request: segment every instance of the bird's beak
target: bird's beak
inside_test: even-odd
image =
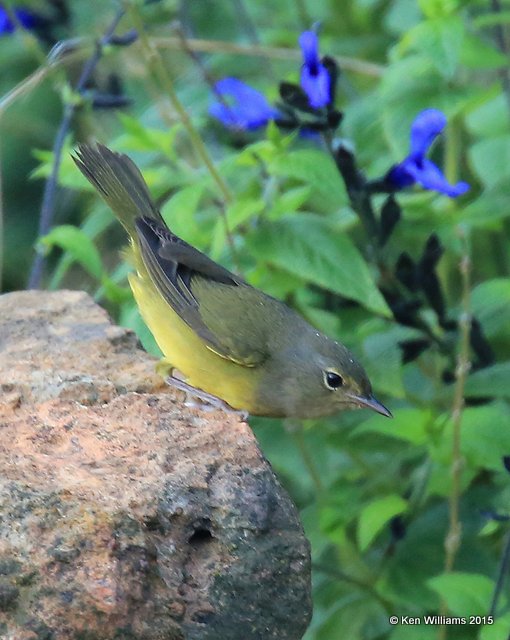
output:
[[[358,404],[362,408],[369,408],[382,415],[392,418],[392,413],[381,403],[372,395],[368,397],[359,396],[352,394],[347,394],[350,399],[354,402]]]

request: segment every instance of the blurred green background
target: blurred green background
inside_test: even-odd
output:
[[[510,476],[504,465],[510,455],[510,253],[510,80],[508,69],[510,2],[453,0],[281,0],[171,0],[133,5],[117,33],[133,27],[133,15],[142,21],[178,96],[233,196],[225,209],[237,258],[226,240],[218,187],[196,153],[160,78],[153,72],[139,40],[128,47],[108,47],[99,64],[89,93],[79,98],[72,91],[82,65],[117,10],[114,2],[41,2],[23,4],[55,20],[45,40],[19,30],[0,37],[0,166],[2,193],[0,256],[2,292],[26,287],[36,239],[44,179],[51,170],[53,142],[65,101],[79,101],[63,154],[53,231],[39,247],[48,252],[43,287],[86,289],[120,322],[135,329],[148,350],[158,353],[134,306],[125,278],[127,269],[118,250],[125,243],[122,230],[75,169],[68,154],[76,141],[97,139],[131,155],[141,167],[173,231],[230,268],[239,268],[248,281],[294,306],[313,324],[346,343],[366,366],[377,394],[395,413],[393,422],[361,410],[298,425],[265,419],[250,420],[267,458],[299,507],[313,553],[314,617],[305,640],[425,640],[432,638],[503,640],[510,636],[508,583],[496,598],[495,588],[509,534]],[[458,201],[415,188],[397,196],[403,216],[389,242],[377,257],[351,206],[343,182],[320,139],[284,134],[272,126],[250,134],[232,134],[208,116],[212,82],[231,75],[244,79],[275,102],[280,80],[298,82],[301,60],[297,42],[300,33],[320,21],[320,53],[336,56],[342,69],[337,102],[345,117],[338,135],[353,147],[360,167],[371,178],[379,177],[408,153],[410,123],[428,106],[444,110],[450,124],[432,155],[451,181],[466,180],[472,189]],[[423,303],[419,315],[433,341],[418,357],[404,364],[400,342],[422,338],[424,332],[396,321],[384,303],[374,303],[372,296],[385,268],[394,271],[403,250],[417,259],[434,231],[446,250],[437,268],[452,328],[441,326],[430,307]],[[476,318],[495,358],[460,382],[456,352],[475,364],[477,358],[456,323],[470,315]],[[494,616],[494,624],[390,626],[389,616],[438,614]],[[133,102],[121,110],[92,108],[91,95],[118,85]],[[54,39],[78,38],[48,73],[43,63]],[[371,281],[364,287],[354,265],[342,263],[341,246],[354,249]],[[463,282],[458,264],[469,256],[471,268]],[[349,277],[359,293],[355,298],[344,293]]]

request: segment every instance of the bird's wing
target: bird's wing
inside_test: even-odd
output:
[[[203,340],[207,347],[220,356],[247,367],[257,366],[268,357],[265,323],[260,324],[251,313],[254,295],[265,297],[242,280],[172,233],[155,219],[141,217],[136,220],[136,228],[143,262],[155,286],[166,301],[185,323]],[[260,314],[255,309],[255,316]]]

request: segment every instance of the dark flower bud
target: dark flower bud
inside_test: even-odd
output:
[[[470,332],[470,344],[478,359],[477,368],[482,368],[494,363],[495,359],[494,353],[490,345],[485,337],[481,326],[478,320],[472,317]]]
[[[341,123],[343,119],[343,113],[334,109],[330,109],[332,110],[328,110],[327,121],[329,129],[333,131],[337,129]]]
[[[430,345],[430,340],[423,338],[419,338],[415,339],[411,339],[399,342],[398,344],[402,351],[402,362],[405,364],[413,361],[419,357]]]
[[[418,265],[418,282],[426,297],[430,305],[437,315],[440,320],[445,317],[445,304],[440,282],[435,272],[435,268],[442,255],[444,250],[436,234],[432,234],[428,239],[421,259]]]
[[[395,269],[395,274],[398,280],[409,290],[414,292],[417,287],[417,270],[414,262],[407,252],[402,252],[398,258]]]
[[[121,35],[112,35],[109,39],[109,44],[119,46],[128,46],[135,42],[138,38],[138,33],[136,29],[132,29]]]
[[[279,86],[279,92],[283,102],[292,107],[301,111],[315,114],[316,110],[310,106],[307,94],[305,92],[300,86],[292,83],[282,82]]]
[[[391,235],[396,225],[401,217],[401,209],[394,197],[391,194],[385,201],[381,210],[380,239],[380,246],[384,246]]]
[[[110,93],[94,92],[92,99],[92,107],[95,109],[117,109],[132,105],[133,100],[125,95],[112,94]]]
[[[406,526],[401,516],[396,516],[389,521],[389,526],[392,537],[394,541],[398,541],[404,538],[406,534]]]

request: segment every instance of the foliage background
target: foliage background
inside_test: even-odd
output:
[[[156,42],[171,83],[226,184],[232,199],[228,202],[196,153],[160,78],[153,73],[139,41],[126,48],[108,47],[95,75],[96,86],[103,87],[115,71],[133,104],[122,111],[93,109],[86,98],[78,110],[64,151],[55,220],[56,227],[40,246],[49,251],[44,286],[50,289],[63,287],[87,289],[120,322],[136,329],[147,349],[157,352],[133,305],[118,249],[124,242],[122,231],[73,166],[68,152],[76,140],[97,139],[130,154],[141,167],[173,230],[229,268],[240,269],[251,283],[293,305],[317,326],[346,343],[367,367],[377,394],[396,414],[393,422],[359,411],[295,426],[272,420],[251,420],[264,451],[298,506],[313,550],[315,615],[305,640],[471,638],[502,640],[510,634],[508,588],[494,598],[508,537],[510,478],[504,463],[510,452],[510,285],[509,276],[510,194],[510,100],[505,30],[510,18],[510,3],[460,0],[309,0],[272,2],[268,0],[165,0],[139,7],[121,23],[125,31],[135,15],[144,20],[147,36]],[[459,202],[415,189],[397,196],[404,214],[382,255],[392,269],[404,249],[416,259],[433,231],[446,249],[437,269],[450,319],[460,321],[460,331],[447,331],[425,306],[422,315],[438,342],[404,366],[399,342],[421,336],[416,329],[397,323],[375,291],[379,270],[334,164],[318,140],[283,135],[273,126],[254,134],[234,136],[206,116],[211,93],[208,81],[233,74],[276,99],[279,80],[298,81],[300,58],[296,46],[299,32],[321,20],[321,53],[345,57],[338,102],[345,115],[339,134],[353,144],[359,165],[373,179],[407,154],[409,127],[417,113],[428,106],[442,109],[450,119],[446,135],[433,154],[452,182],[462,178],[473,186]],[[70,89],[95,37],[100,37],[116,9],[112,2],[69,3],[70,23],[56,28],[56,38],[83,37],[75,53],[36,85],[23,85],[16,95],[8,92],[40,68],[48,46],[20,32],[0,38],[0,121],[3,237],[0,247],[3,291],[25,288],[36,238],[43,177],[49,175],[53,140],[64,100],[76,99]],[[457,365],[457,381],[445,381],[445,371],[455,378],[454,352],[474,361],[465,330],[468,315],[475,315],[495,355],[493,362],[464,378]],[[495,624],[456,626],[390,626],[388,616],[438,614],[463,616],[495,614]],[[359,264],[341,258],[356,246],[369,279],[361,283]],[[27,3],[36,10],[47,11],[44,1]],[[235,253],[225,233],[225,214]],[[229,43],[239,44],[243,51],[231,52]]]

